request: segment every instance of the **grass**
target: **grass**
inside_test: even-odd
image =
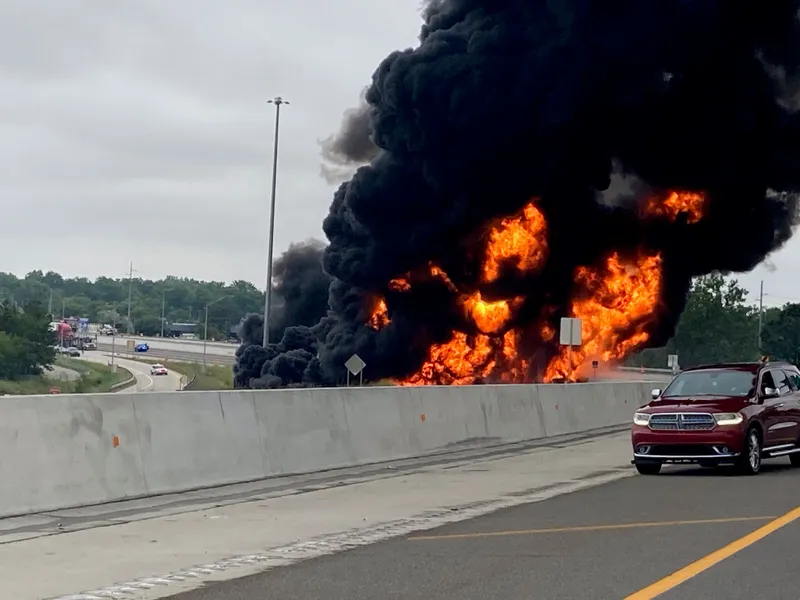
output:
[[[61,394],[76,393],[109,393],[115,384],[121,383],[131,378],[132,374],[126,369],[119,367],[116,373],[112,372],[110,366],[62,357],[57,357],[55,365],[75,371],[81,374],[81,379],[74,381],[64,381],[44,376],[31,376],[12,381],[6,380],[0,380],[0,394],[23,395],[48,394],[50,389],[54,387],[59,389]]]
[[[172,361],[168,359],[155,359],[137,357],[129,360],[134,360],[148,364],[162,364],[170,371],[184,375],[191,383],[186,389],[197,391],[226,390],[233,390],[233,373],[231,365],[208,365],[204,367],[201,363],[178,361]]]

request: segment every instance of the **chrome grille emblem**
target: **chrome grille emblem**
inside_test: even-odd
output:
[[[714,417],[708,413],[659,413],[651,416],[649,424],[650,429],[655,430],[672,430],[695,431],[710,430],[714,428],[716,424]]]

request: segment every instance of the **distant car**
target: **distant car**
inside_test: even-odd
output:
[[[141,343],[136,345],[134,349],[136,353],[137,352],[147,352],[149,349],[149,345],[146,343]]]
[[[61,353],[72,357],[81,356],[80,350],[74,347],[63,347],[59,349],[60,354]]]
[[[688,369],[676,376],[664,390],[652,390],[652,401],[637,410],[634,416],[632,429],[633,462],[641,475],[656,475],[664,463],[696,463],[709,468],[726,463],[735,465],[741,473],[752,475],[760,472],[762,459],[788,456],[793,466],[800,467],[800,370],[788,363],[754,363],[722,364]]]
[[[155,376],[164,375],[168,375],[168,371],[167,368],[160,364],[151,365],[150,374]]]
[[[83,343],[83,349],[86,350],[96,350],[97,346],[94,342],[90,341],[91,342],[87,342]]]

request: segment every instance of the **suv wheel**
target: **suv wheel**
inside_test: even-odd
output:
[[[636,463],[635,466],[638,472],[643,475],[658,475],[662,467],[661,463]]]
[[[761,441],[758,431],[754,428],[750,428],[746,433],[744,448],[737,464],[739,472],[746,475],[755,475],[760,472],[762,459],[761,450]]]

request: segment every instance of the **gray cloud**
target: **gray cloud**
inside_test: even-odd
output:
[[[0,200],[3,212],[3,234],[0,238],[1,269],[21,273],[36,268],[90,276],[120,274],[131,259],[144,276],[160,277],[167,273],[226,280],[244,278],[263,285],[275,109],[265,101],[280,94],[293,103],[283,111],[279,163],[276,256],[292,242],[321,235],[320,227],[335,188],[319,177],[319,141],[339,129],[342,112],[354,103],[379,61],[392,49],[414,44],[419,24],[418,7],[403,0],[388,0],[378,6],[370,0],[306,0],[302,5],[274,0],[190,0],[121,2],[27,0],[0,3]]]
[[[276,256],[292,242],[318,236],[335,187],[320,175],[320,140],[324,140],[322,159],[331,183],[348,177],[354,167],[371,157],[364,126],[358,97],[382,58],[394,49],[415,45],[420,23],[418,0],[305,0],[301,3],[276,0],[129,0],[28,0],[0,2],[0,206],[3,215],[0,242],[0,269],[21,273],[37,268],[58,270],[68,275],[122,275],[131,260],[143,276],[160,277],[167,273],[225,280],[243,278],[263,286],[274,111],[265,100],[279,94],[290,100],[282,121],[276,238]],[[793,240],[771,259],[775,273],[760,268],[742,279],[749,289],[757,291],[760,278],[774,295],[799,298],[800,242]],[[351,107],[349,127],[341,116]]]

